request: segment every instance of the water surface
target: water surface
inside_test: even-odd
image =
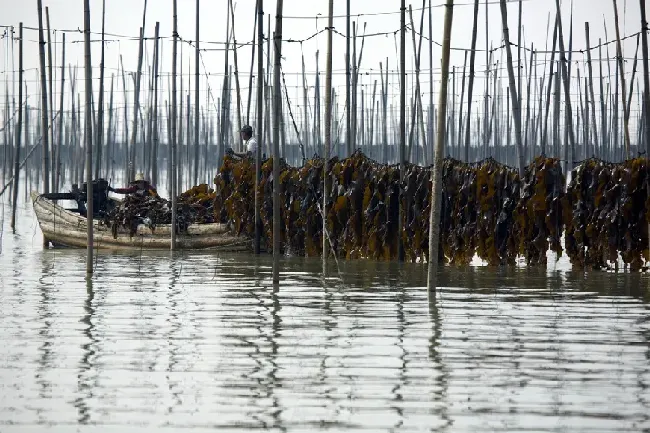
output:
[[[426,269],[421,265],[361,261],[330,263],[330,278],[323,280],[320,259],[284,258],[281,285],[271,285],[271,257],[241,254],[169,253],[99,253],[93,280],[85,282],[85,250],[42,250],[41,232],[28,205],[20,207],[18,233],[11,234],[5,202],[0,257],[0,431],[197,431],[265,429],[271,431],[331,430],[480,432],[485,431],[595,432],[650,431],[650,280],[641,274],[573,272],[564,260],[545,269],[468,267],[442,269],[436,296],[426,296]]]

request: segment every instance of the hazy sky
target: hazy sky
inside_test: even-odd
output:
[[[379,82],[379,63],[388,61],[390,71],[396,70],[398,63],[399,29],[399,0],[351,0],[351,12],[362,36],[364,24],[366,35],[389,32],[391,34],[366,37],[361,66],[361,83],[369,94],[375,79]],[[139,28],[142,24],[143,0],[106,0],[106,7],[106,54],[107,78],[116,73],[121,53],[127,71],[136,69]],[[205,67],[200,67],[203,88],[207,69],[214,98],[219,97],[224,67],[224,43],[226,35],[227,0],[201,0],[200,19],[201,48],[211,50],[202,52]],[[75,30],[83,28],[83,0],[43,0],[43,6],[49,6],[52,37],[60,43],[62,31],[67,31],[66,62],[80,67],[77,85],[83,90],[83,35]],[[283,42],[283,64],[290,96],[299,107],[302,103],[297,88],[300,83],[301,53],[304,53],[309,84],[313,86],[316,52],[320,50],[321,85],[324,85],[325,53],[327,36],[325,32],[303,43]],[[590,21],[592,46],[605,37],[604,22],[607,26],[607,40],[615,39],[613,0],[573,0],[573,48],[578,51],[585,47],[584,21]],[[328,0],[284,0],[283,40],[303,40],[325,28]],[[523,0],[523,42],[543,51],[546,44],[548,16],[555,14],[554,0]],[[166,38],[163,44],[162,75],[171,71],[172,0],[150,0],[148,4],[145,34],[153,37],[155,22],[159,20],[161,35]],[[20,20],[28,27],[38,27],[37,0],[0,0],[2,15],[0,25],[17,27]],[[459,0],[454,7],[452,46],[456,48],[469,48],[471,43],[473,1]],[[235,5],[235,33],[238,43],[249,42],[253,39],[255,0],[238,0]],[[25,65],[30,94],[36,90],[38,84],[36,72],[38,65],[38,31],[26,30]],[[621,37],[640,31],[639,0],[618,0]],[[195,0],[178,0],[178,27],[180,36],[187,40],[195,40]],[[334,86],[343,94],[345,85],[345,38],[334,34]],[[491,0],[487,6],[489,13],[488,38],[490,44],[501,45],[502,34],[499,1]],[[244,46],[237,51],[244,102],[248,93],[248,71],[251,59],[250,46]],[[433,0],[433,40],[441,43],[444,8],[441,0]],[[6,38],[0,41],[0,73],[12,71],[11,48]],[[334,0],[335,30],[345,34],[345,0]],[[101,32],[102,0],[91,0],[91,27],[93,32]],[[428,92],[429,49],[426,39],[422,47],[422,92]],[[276,1],[264,0],[264,33],[268,36],[267,17],[271,15],[271,29],[275,28]],[[485,2],[481,0],[477,49],[485,50]],[[512,41],[517,42],[517,2],[510,2],[508,6],[509,21]],[[186,44],[180,44],[183,54],[183,72],[193,72],[193,48]],[[561,5],[565,41],[568,46],[571,2],[564,0]],[[476,67],[478,81],[475,95],[481,92],[486,52],[477,52]],[[630,74],[636,39],[625,41],[626,73]],[[433,45],[434,88],[437,88],[440,48]],[[407,69],[413,69],[413,51],[410,31],[407,35]],[[419,28],[422,1],[412,3],[415,26]],[[453,51],[452,66],[463,67],[463,51]],[[583,72],[586,55],[577,51],[573,56]],[[99,66],[99,43],[93,43],[93,66]],[[389,77],[392,94],[398,93],[397,75]],[[544,55],[540,53],[536,60],[539,76],[543,73]],[[493,62],[505,59],[505,50],[495,51]],[[145,54],[150,58],[153,52],[153,41],[148,41]],[[54,55],[59,66],[61,45],[57,43]],[[94,85],[97,90],[98,69],[93,70]],[[428,10],[424,23],[424,32],[428,35]],[[615,44],[609,46],[611,59],[615,57]],[[201,100],[204,104],[207,96],[201,89]],[[29,103],[35,105],[37,97],[33,96]],[[359,37],[357,51],[362,47]],[[92,40],[100,39],[97,33]],[[187,94],[187,77],[184,86]]]

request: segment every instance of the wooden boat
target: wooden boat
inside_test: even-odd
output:
[[[46,198],[36,192],[32,192],[31,197],[35,213],[44,237],[55,246],[87,248],[87,218],[58,204],[54,201]],[[123,250],[138,250],[142,249],[169,250],[171,242],[171,225],[159,225],[152,229],[141,223],[137,228],[136,233],[132,236],[127,228],[120,227],[115,238],[110,228],[101,221],[94,219],[93,223],[94,227],[94,247],[100,249]],[[232,235],[225,224],[214,223],[210,224],[191,224],[186,231],[177,234],[176,243],[178,249],[187,250],[206,249],[224,251],[245,251],[252,250],[252,243],[249,239]]]

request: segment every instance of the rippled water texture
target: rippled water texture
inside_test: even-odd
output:
[[[561,262],[546,269],[443,268],[441,286],[432,299],[427,298],[424,266],[362,261],[340,262],[340,278],[322,279],[319,260],[284,259],[282,283],[275,289],[270,281],[270,257],[232,254],[100,253],[93,282],[85,283],[85,250],[41,250],[41,234],[30,208],[22,206],[18,234],[9,232],[9,213],[5,206],[0,268],[0,431],[116,431],[266,429],[271,431],[338,430],[394,431],[542,431],[565,432],[650,431],[650,281],[641,274],[574,273]]]

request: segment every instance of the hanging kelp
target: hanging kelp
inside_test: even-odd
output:
[[[551,222],[559,213],[555,206],[555,196],[564,190],[564,179],[557,160],[537,159],[526,171],[527,196],[520,198],[520,184],[518,172],[491,159],[470,165],[450,158],[444,161],[440,259],[459,264],[468,264],[475,255],[493,265],[513,264],[519,252],[532,262],[542,262],[546,258],[536,250],[522,247],[527,244],[517,233],[530,240],[546,236],[545,241],[558,251],[561,228]],[[404,230],[402,237],[406,259],[412,261],[427,259],[431,188],[430,168],[407,164],[400,197],[400,177],[398,167],[378,163],[357,152],[347,159],[330,159],[328,176],[332,184],[326,219],[326,234],[336,255],[343,258],[364,258],[391,260],[397,257],[398,218],[402,218]],[[323,160],[315,157],[300,168],[291,167],[282,161],[281,181],[282,244],[289,254],[316,256],[321,254],[322,232],[322,208]],[[227,155],[216,180],[215,219],[232,224],[235,234],[254,235],[254,225],[252,161]],[[272,246],[272,159],[262,164],[258,193],[261,199],[260,215],[267,249]],[[537,218],[526,224],[517,224],[515,217],[529,214]],[[537,217],[539,212],[550,212],[550,220]],[[530,200],[545,204],[528,207]],[[399,200],[402,200],[403,215],[399,214]]]
[[[565,242],[568,254],[573,265],[580,268],[604,269],[609,267],[620,259],[633,270],[639,270],[650,257],[648,250],[648,225],[650,221],[650,201],[648,193],[648,158],[637,158],[617,164],[608,163],[595,159],[586,160],[573,171],[573,178],[568,188],[566,206],[567,210]]]

